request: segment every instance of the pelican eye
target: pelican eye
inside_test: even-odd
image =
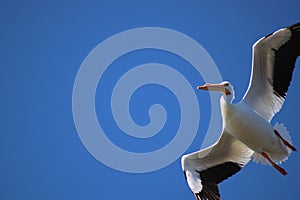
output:
[[[228,87],[226,86],[229,86],[229,84],[230,83],[226,82],[225,81],[224,86]]]

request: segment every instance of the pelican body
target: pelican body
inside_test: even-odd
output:
[[[232,136],[240,141],[250,148],[250,149],[259,154],[263,152],[267,153],[272,160],[278,163],[282,161],[289,155],[290,151],[280,138],[275,133],[276,129],[265,119],[255,111],[242,101],[236,104],[231,104],[234,97],[234,91],[232,87],[229,82],[220,83],[220,87],[224,87],[228,91],[221,97],[220,102],[221,112],[223,120],[223,129]],[[199,86],[198,89],[202,89]]]
[[[234,90],[232,85],[227,81],[217,84],[212,84],[208,83],[202,86],[198,86],[197,89],[221,92],[220,104],[223,123],[223,130],[218,141],[209,147],[182,157],[182,168],[189,186],[197,200],[220,200],[220,195],[218,184],[239,171],[252,159],[257,163],[268,164],[272,166],[283,175],[287,175],[286,171],[278,165],[282,162],[286,160],[292,151],[296,151],[296,148],[292,145],[289,133],[284,125],[277,123],[273,126],[269,123],[274,115],[279,112],[284,102],[292,77],[297,57],[300,55],[300,22],[285,28],[281,29],[258,40],[253,46],[253,55],[252,70],[250,82],[248,89],[242,100],[236,104],[232,103],[234,99]]]
[[[273,160],[280,162],[282,159],[275,158],[276,154],[281,157],[285,157],[289,155],[289,152],[285,145],[282,145],[282,142],[278,136],[274,132],[275,130],[271,124],[252,109],[246,104],[242,101],[237,104],[233,104],[227,101],[224,95],[220,100],[222,116],[224,120],[224,129],[233,136],[248,146],[249,148],[258,153],[267,152]]]

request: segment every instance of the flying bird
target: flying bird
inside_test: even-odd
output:
[[[300,22],[285,28],[281,29],[262,38],[253,45],[253,51],[252,70],[249,87],[241,101],[235,104],[231,103],[234,99],[234,90],[232,85],[227,81],[217,84],[213,84],[207,83],[202,86],[198,86],[197,89],[221,92],[223,94],[220,99],[221,113],[223,121],[223,130],[220,137],[216,143],[209,147],[193,153],[182,156],[182,167],[185,177],[190,188],[194,194],[197,200],[220,200],[220,195],[218,184],[241,170],[252,158],[256,163],[269,164],[282,174],[286,176],[287,172],[277,164],[279,164],[287,159],[291,152],[297,149],[292,145],[290,137],[285,125],[277,123],[273,127],[270,122],[274,115],[279,112],[285,100],[286,96],[292,77],[297,57],[300,55]]]

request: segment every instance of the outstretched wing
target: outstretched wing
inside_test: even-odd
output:
[[[219,183],[236,173],[244,166],[248,163],[253,153],[254,152],[241,142],[233,137],[224,130],[221,136],[217,143],[203,150],[190,154],[186,155],[182,157],[182,167],[184,171],[186,179],[197,200],[220,200],[220,195],[218,187]]]
[[[253,46],[253,58],[251,80],[247,91],[242,100],[251,107],[263,117],[267,120],[270,121],[273,117],[281,108],[284,101],[291,81],[296,60],[300,53],[300,23],[298,23],[283,29],[281,29],[257,41]]]

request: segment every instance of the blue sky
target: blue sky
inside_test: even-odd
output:
[[[1,92],[0,177],[0,199],[72,199],[76,200],[91,199],[172,199],[194,199],[181,172],[180,159],[158,171],[142,174],[133,174],[117,171],[102,164],[89,153],[81,142],[74,124],[72,113],[72,93],[74,81],[81,64],[90,51],[102,41],[120,32],[130,29],[149,26],[169,28],[184,33],[202,45],[213,59],[225,80],[229,80],[235,87],[237,101],[241,99],[248,86],[251,62],[251,46],[257,39],[287,25],[300,21],[299,11],[300,3],[292,0],[283,1],[249,1],[245,3],[208,1],[79,1],[0,1],[0,22],[1,26],[0,39],[1,49],[0,88]],[[298,152],[291,155],[288,161],[281,165],[289,172],[288,176],[284,177],[272,168],[251,163],[239,173],[220,185],[221,194],[224,199],[300,199],[298,184],[300,161]],[[172,112],[171,117],[166,123],[166,132],[174,130],[178,127],[178,104],[172,95],[165,88],[145,86],[144,91],[136,91],[133,99],[137,106],[131,105],[133,118],[139,125],[147,124],[147,118],[144,114],[149,105],[159,102],[166,105],[166,110]],[[151,62],[163,63],[178,69],[190,79],[191,85],[203,84],[203,79],[186,63],[176,57],[164,52],[158,52],[149,50],[118,59],[111,68],[117,71],[108,71],[106,79],[103,83],[111,84],[120,72],[117,67],[124,62],[127,66]],[[125,149],[135,152],[146,152],[159,148],[168,142],[173,136],[168,134],[160,135],[152,141],[136,141],[122,135],[113,122],[108,108],[102,114],[101,111],[103,90],[96,94],[96,105],[98,117],[103,121],[105,129],[113,134],[107,136],[115,143]],[[294,145],[300,149],[299,123],[296,115],[299,110],[298,104],[300,97],[300,65],[299,58],[287,100],[282,110],[271,122],[283,122],[291,133]],[[191,152],[199,149],[209,122],[209,97],[207,93],[198,91],[197,96],[201,113],[201,119],[197,137],[186,152]]]

